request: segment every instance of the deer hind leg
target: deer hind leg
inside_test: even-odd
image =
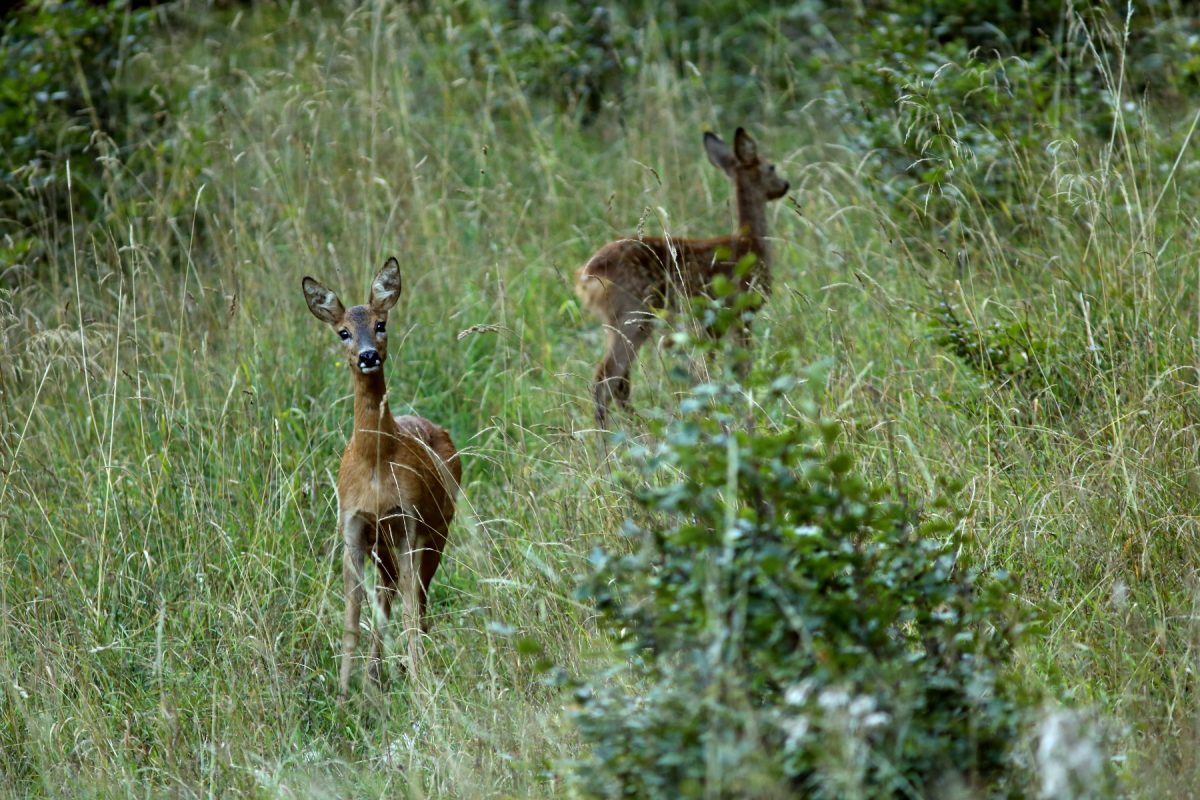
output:
[[[339,687],[340,696],[344,698],[348,693],[354,653],[357,647],[361,609],[365,594],[364,581],[364,555],[369,534],[367,524],[351,515],[342,520],[343,548],[343,570],[345,607]]]
[[[614,401],[627,410],[630,406],[631,384],[629,375],[639,349],[652,332],[648,309],[640,308],[620,315],[607,329],[608,341],[605,355],[597,369],[594,387],[595,417],[598,426],[605,427],[609,408]]]
[[[429,626],[427,611],[428,591],[433,578],[439,567],[446,537],[445,533],[437,530],[430,526],[420,526],[424,528],[425,535],[422,539],[423,550],[421,553],[419,565],[416,575],[418,579],[417,592],[418,615],[421,632],[428,634]]]
[[[392,549],[381,536],[371,554],[378,568],[379,578],[376,590],[376,596],[379,609],[379,619],[373,630],[370,656],[368,664],[368,678],[377,686],[382,686],[382,665],[384,642],[389,621],[394,597],[397,591],[397,583],[398,577],[395,557]]]
[[[408,669],[414,675],[418,672],[421,659],[421,595],[419,577],[422,568],[423,556],[422,544],[416,533],[421,524],[411,517],[405,517],[405,527],[406,535],[397,539],[397,555],[396,559],[397,573],[396,581],[402,604],[401,618],[404,638],[407,646],[408,662]]]

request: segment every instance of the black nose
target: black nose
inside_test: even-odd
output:
[[[373,350],[365,350],[359,353],[358,358],[358,365],[360,369],[376,367],[380,365],[381,361],[380,355],[377,351]]]

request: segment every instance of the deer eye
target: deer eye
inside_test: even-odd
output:
[[[338,334],[343,341],[349,341],[351,337],[350,332],[345,329],[339,329]]]
[[[375,333],[382,334],[386,332],[386,322],[382,321],[377,321],[375,325]]]

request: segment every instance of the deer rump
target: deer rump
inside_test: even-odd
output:
[[[753,250],[748,241],[730,241],[728,236],[711,239],[691,239],[669,240],[658,238],[616,240],[604,246],[577,272],[576,291],[586,308],[601,321],[608,324],[633,315],[648,317],[656,310],[679,310],[686,307],[688,299],[706,294],[717,274],[733,279],[740,260]],[[758,260],[737,282],[742,291],[755,290],[766,296],[770,291],[770,274]]]

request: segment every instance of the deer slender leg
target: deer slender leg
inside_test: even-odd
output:
[[[651,325],[644,313],[633,312],[621,315],[607,330],[608,342],[605,356],[597,369],[594,390],[596,423],[601,427],[606,427],[607,412],[614,400],[627,410],[630,406],[631,386],[629,375],[639,349],[651,333]]]
[[[417,576],[418,580],[417,595],[419,620],[422,633],[428,633],[429,627],[427,612],[428,590],[434,576],[439,567],[446,538],[446,534],[429,526],[423,526],[426,535],[422,539],[423,549],[420,560]]]
[[[378,568],[379,580],[376,590],[376,596],[379,609],[378,623],[373,628],[372,641],[368,669],[368,678],[377,686],[382,686],[382,662],[384,643],[394,598],[396,594],[398,577],[394,554],[391,548],[384,543],[384,538],[381,534],[371,554]]]
[[[339,681],[339,694],[344,698],[348,693],[352,667],[352,659],[357,646],[361,608],[365,594],[364,581],[364,554],[366,538],[366,524],[352,516],[342,522],[344,544],[343,559],[344,592],[346,601],[342,642],[342,656]]]
[[[409,671],[415,676],[419,670],[421,637],[420,590],[419,578],[423,561],[422,543],[415,533],[421,524],[409,517],[405,522],[408,535],[398,543],[397,580],[402,603],[402,618],[403,634],[406,638],[409,660]]]

